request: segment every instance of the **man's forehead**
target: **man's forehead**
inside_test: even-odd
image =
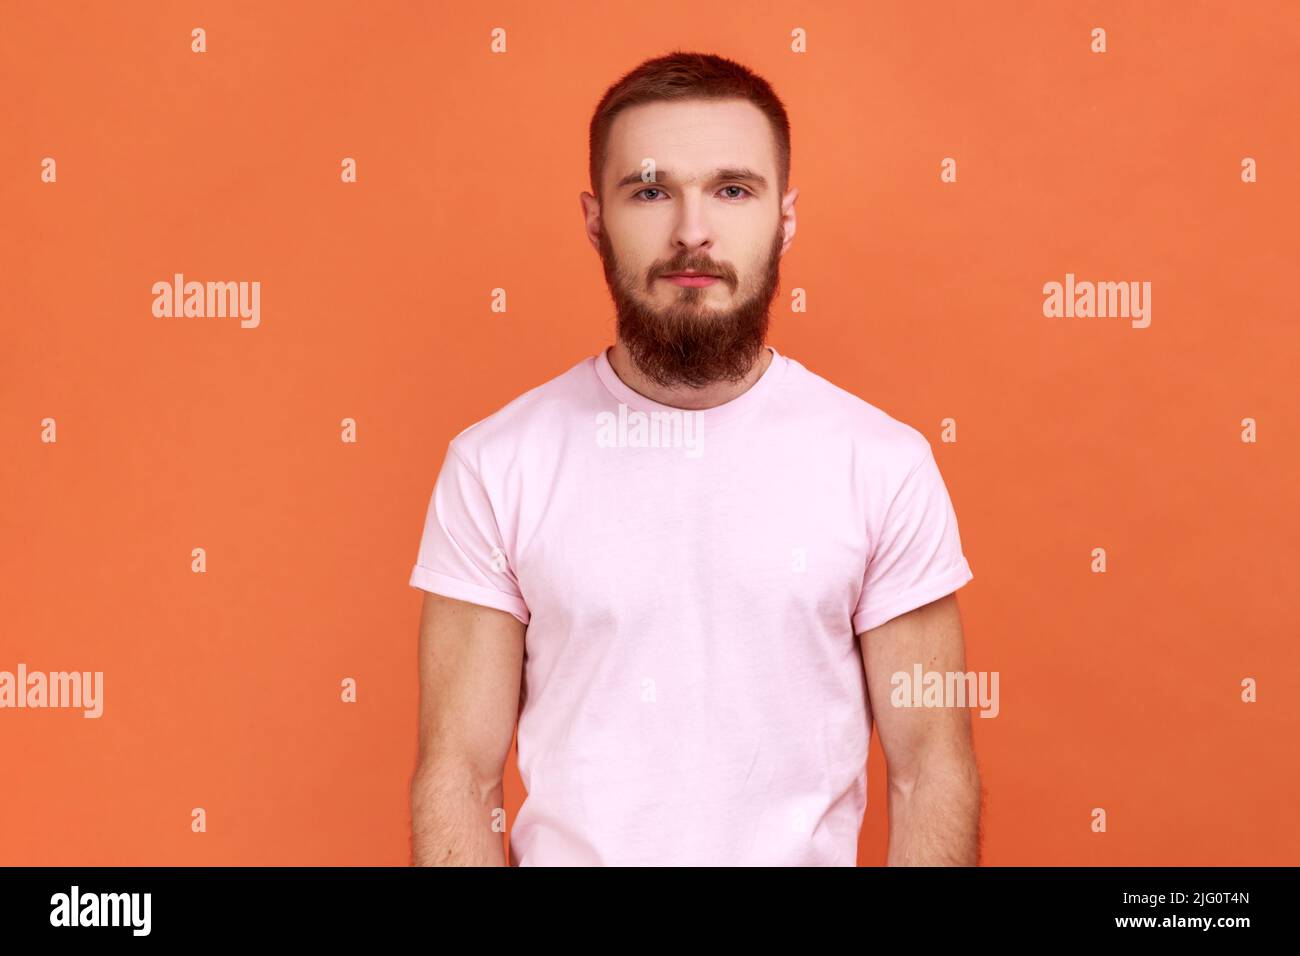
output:
[[[621,112],[611,125],[607,151],[606,172],[617,180],[632,172],[640,173],[645,159],[653,160],[657,168],[670,169],[679,180],[711,175],[718,167],[747,167],[759,171],[775,169],[774,140],[767,117],[748,100],[709,100],[659,101],[635,106]]]

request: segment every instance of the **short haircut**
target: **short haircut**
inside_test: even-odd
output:
[[[755,104],[768,118],[775,139],[780,195],[788,191],[790,162],[790,131],[786,110],[768,82],[741,64],[717,55],[676,51],[667,55],[647,60],[625,75],[606,91],[595,110],[589,127],[589,173],[593,195],[601,199],[601,179],[606,158],[609,129],[618,114],[629,107],[649,102],[700,99],[745,99]]]

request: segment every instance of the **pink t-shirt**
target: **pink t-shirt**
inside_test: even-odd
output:
[[[854,865],[866,800],[866,766],[871,720],[858,634],[954,591],[974,577],[960,544],[957,521],[928,440],[921,433],[773,350],[772,363],[753,386],[727,404],[686,412],[645,398],[618,379],[604,351],[522,395],[453,438],[431,496],[411,586],[512,613],[528,627],[517,750],[526,797],[510,832],[510,863],[517,865]]]

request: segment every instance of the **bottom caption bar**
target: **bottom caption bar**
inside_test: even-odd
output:
[[[1228,944],[1260,932],[1270,937],[1288,927],[1282,909],[1297,881],[1297,868],[731,868],[560,869],[464,868],[25,867],[0,869],[0,913],[7,941],[19,937],[75,937],[78,944],[150,939],[202,943],[272,939],[373,940],[401,932],[435,941],[474,930],[519,932],[523,943],[541,935],[562,941],[696,943],[712,930],[728,942],[749,935],[775,945],[774,933],[789,929],[807,935],[831,921],[838,930],[911,936],[916,940],[1038,938],[1045,932],[1076,937],[1106,936],[1181,942],[1199,938]]]

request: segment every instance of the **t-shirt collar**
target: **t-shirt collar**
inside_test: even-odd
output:
[[[594,360],[594,369],[600,381],[617,400],[638,411],[670,413],[674,412],[697,411],[702,415],[701,422],[711,426],[732,420],[756,407],[774,388],[786,369],[789,360],[770,345],[766,345],[772,352],[772,360],[759,378],[744,392],[729,401],[707,409],[684,409],[657,402],[635,391],[620,379],[608,359],[609,346],[601,350]]]

